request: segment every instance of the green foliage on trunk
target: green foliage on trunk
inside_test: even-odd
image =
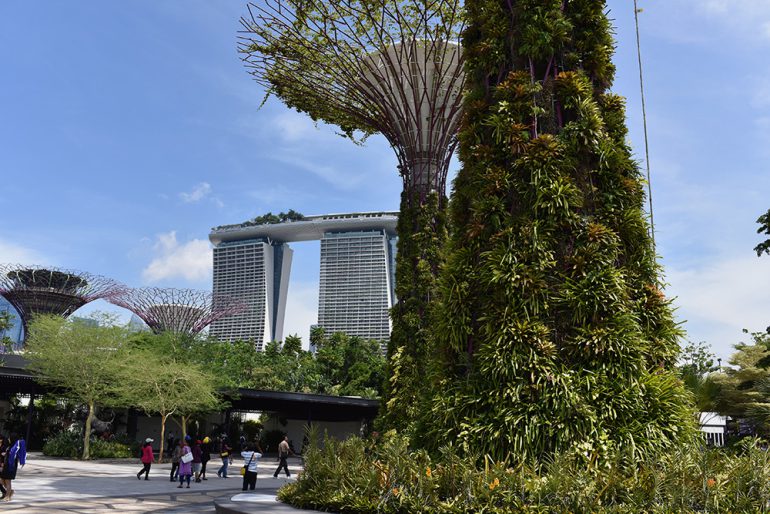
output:
[[[468,25],[464,38],[467,77],[464,121],[459,137],[463,167],[456,180],[450,210],[452,235],[440,284],[440,299],[434,329],[437,361],[434,380],[435,396],[427,406],[423,444],[434,448],[451,443],[500,459],[526,460],[575,447],[621,446],[638,450],[670,445],[693,426],[688,397],[674,371],[681,331],[673,319],[670,301],[665,298],[643,207],[643,179],[627,145],[623,99],[606,91],[613,79],[611,28],[603,0],[480,0],[466,3]]]
[[[440,263],[440,250],[446,239],[445,200],[434,192],[421,201],[420,195],[403,192],[398,224],[399,240],[396,267],[396,295],[398,303],[391,309],[392,330],[388,348],[388,368],[380,423],[390,428],[406,429],[418,416],[420,405],[425,394],[424,381],[428,362],[431,358],[429,351],[429,334],[431,301],[436,297],[436,277]]]

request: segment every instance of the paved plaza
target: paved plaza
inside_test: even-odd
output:
[[[149,480],[136,480],[136,474],[141,468],[140,460],[80,461],[48,458],[31,452],[25,467],[21,468],[13,485],[15,492],[12,501],[0,503],[0,510],[28,513],[68,512],[72,513],[129,512],[215,512],[214,499],[232,497],[238,501],[242,483],[239,473],[242,462],[237,459],[231,467],[231,476],[226,480],[217,477],[216,472],[222,462],[217,459],[209,462],[209,480],[191,484],[190,489],[177,489],[178,482],[169,482],[170,463],[153,464]],[[271,476],[278,464],[273,457],[260,461],[257,489],[253,494],[256,502],[243,502],[254,505],[254,512],[269,512],[284,511],[282,504],[270,503],[278,488],[293,478],[301,468],[300,459],[288,459],[293,477],[288,479],[283,475],[276,480]]]

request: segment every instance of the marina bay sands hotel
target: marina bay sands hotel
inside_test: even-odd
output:
[[[382,341],[389,339],[391,329],[389,311],[396,301],[394,290],[397,212],[375,212],[308,216],[300,220],[269,224],[245,223],[214,228],[209,236],[213,246],[213,292],[240,299],[248,306],[244,312],[213,322],[209,333],[220,340],[237,341],[253,341],[257,350],[262,350],[267,342],[283,339],[283,326],[293,250],[288,246],[290,242],[319,240],[321,245],[320,260],[320,284],[318,308],[318,324],[328,333],[343,332],[349,335]]]

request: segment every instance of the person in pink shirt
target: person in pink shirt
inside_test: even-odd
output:
[[[148,480],[151,465],[154,461],[154,456],[153,451],[152,444],[154,440],[150,438],[147,438],[144,443],[142,450],[141,463],[142,461],[144,468],[137,473],[137,479],[141,479],[141,476],[144,472],[145,476],[145,480]]]

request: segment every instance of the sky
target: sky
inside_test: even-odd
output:
[[[212,258],[208,235],[212,226],[241,222],[261,214],[294,209],[306,215],[398,209],[401,186],[392,149],[377,135],[359,147],[271,98],[260,108],[265,93],[249,76],[236,51],[240,17],[247,13],[244,0],[135,0],[127,2],[88,0],[1,0],[0,15],[0,262],[51,265],[106,275],[129,285],[210,289]],[[716,354],[727,360],[734,344],[747,339],[740,329],[759,331],[770,325],[770,257],[758,258],[752,249],[760,241],[755,220],[770,207],[770,65],[770,2],[755,0],[638,0],[649,134],[652,197],[657,248],[676,311],[689,340],[709,342]],[[627,97],[630,140],[637,159],[644,166],[644,147],[632,0],[607,1],[617,32],[615,92]],[[284,334],[297,333],[306,341],[310,325],[316,322],[320,247],[317,242],[295,243]],[[78,311],[120,310],[99,300]],[[455,158],[449,178],[461,166]]]

